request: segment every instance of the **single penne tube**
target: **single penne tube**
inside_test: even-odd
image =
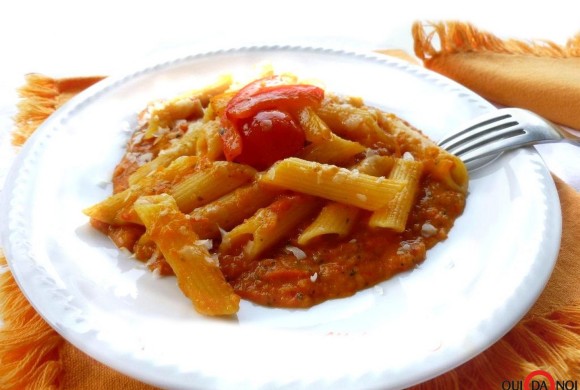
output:
[[[161,192],[168,191],[171,185],[195,170],[198,160],[197,156],[181,156],[171,162],[167,168],[162,170],[157,171],[137,183],[122,191],[117,193],[94,205],[83,210],[84,213],[94,219],[113,225],[122,225],[135,222],[140,223],[138,219],[131,218],[132,208],[134,202],[140,196],[156,194]]]
[[[299,194],[294,195],[282,196],[269,206],[259,210],[251,217],[224,235],[219,249],[220,253],[227,253],[241,247],[245,257],[252,260],[284,239],[302,222],[314,212],[320,205],[315,198]]]
[[[177,120],[186,118],[193,119],[203,117],[204,113],[203,107],[201,101],[197,98],[193,97],[189,98],[185,97],[178,99],[174,99],[167,101],[152,103],[149,109],[149,119],[143,137],[145,139],[149,139],[155,137],[161,137],[168,129],[172,127]]]
[[[314,238],[327,235],[335,235],[341,238],[345,237],[350,233],[360,211],[360,209],[356,207],[335,202],[332,202],[324,206],[316,218],[298,237],[297,242],[301,246],[306,245]]]
[[[353,106],[349,104],[341,103],[326,99],[316,111],[319,116],[330,128],[335,133],[340,136],[360,143],[371,148],[387,148],[393,152],[397,150],[397,145],[395,137],[380,127],[377,121],[377,114],[373,111],[365,108]]]
[[[158,257],[158,249],[154,242],[151,239],[150,235],[146,232],[142,234],[133,247],[133,253],[136,258],[142,261],[148,261],[154,257]],[[141,224],[140,227],[144,228]]]
[[[433,160],[429,161],[426,165],[426,170],[436,179],[444,183],[450,189],[463,193],[467,192],[469,177],[467,168],[463,162],[456,156],[446,153],[441,153]]]
[[[256,172],[251,166],[224,161],[215,161],[206,168],[194,173],[175,185],[167,191],[175,200],[180,210],[185,213],[189,213],[194,209],[204,205],[224,195],[255,178]]]
[[[119,248],[124,248],[131,251],[136,243],[144,233],[144,229],[142,225],[128,224],[126,225],[116,226],[110,225],[108,230],[108,235],[116,246]]]
[[[194,223],[194,227],[200,238],[215,238],[220,236],[220,230],[228,231],[240,224],[247,218],[253,215],[257,210],[270,204],[281,191],[271,187],[260,185],[257,181],[240,187],[212,202],[193,210],[190,214]]]
[[[192,123],[185,134],[175,142],[175,144],[167,149],[163,150],[152,160],[144,164],[129,176],[129,185],[137,184],[140,180],[158,170],[165,167],[178,157],[187,155],[191,156],[199,154],[199,146],[200,148],[199,138],[205,135],[205,133],[210,132],[215,128],[219,132],[219,123],[217,120],[208,122],[197,121]]]
[[[205,315],[219,316],[235,314],[239,309],[240,298],[226,281],[219,267],[217,259],[211,256],[207,248],[202,244],[197,243],[198,237],[191,226],[190,220],[178,208],[173,198],[166,194],[138,198],[134,206],[150,237],[155,243],[174,272],[179,286],[185,296],[189,298],[198,312]]]
[[[380,126],[386,129],[384,130],[391,133],[399,140],[402,149],[409,149],[413,151],[413,158],[424,161],[424,174],[433,176],[437,180],[444,182],[450,189],[463,193],[467,193],[469,178],[468,172],[464,163],[457,157],[438,147],[435,142],[428,138],[422,133],[400,118],[393,114],[387,113],[381,113],[378,118]]]
[[[150,109],[149,116],[148,126],[144,134],[145,139],[153,137],[163,128],[170,127],[176,120],[189,118],[194,114],[198,117],[203,117],[203,107],[207,106],[211,97],[219,94],[228,89],[232,82],[232,75],[223,75],[214,83],[200,89],[195,89],[181,94],[171,99],[161,102],[154,103]]]
[[[303,159],[327,164],[342,165],[347,164],[353,160],[355,156],[365,151],[366,147],[357,142],[347,140],[336,135],[332,134],[328,140],[321,141],[318,143],[313,143],[305,147],[300,153],[298,157]]]
[[[369,226],[374,227],[389,228],[397,232],[401,232],[405,229],[407,220],[415,199],[422,173],[423,167],[423,162],[404,159],[397,159],[393,168],[389,175],[389,179],[403,181],[407,183],[402,191],[396,194],[385,207],[373,212],[369,220]]]
[[[316,113],[311,107],[306,107],[298,112],[298,121],[305,133],[305,137],[307,141],[316,144],[330,140],[332,138],[333,134],[328,126]]]
[[[140,225],[129,224],[118,226],[108,224],[90,217],[89,223],[92,227],[107,235],[118,248],[123,248],[129,251],[132,251],[135,245],[141,238],[145,231],[144,227]]]
[[[211,98],[208,107],[206,110],[205,120],[209,120],[222,117],[228,104],[231,99],[238,91],[228,91],[217,95]]]
[[[406,151],[411,151],[415,158],[419,160],[424,160],[438,154],[441,149],[432,140],[427,137],[420,131],[401,118],[392,113],[380,112],[377,116],[377,123],[385,132],[391,134],[397,139],[399,146],[399,153],[403,154]]]
[[[392,156],[372,155],[365,158],[359,163],[355,167],[359,172],[367,174],[373,176],[388,176],[391,171],[396,159]]]
[[[302,193],[307,194],[373,211],[382,208],[400,191],[404,188],[406,182],[382,177],[377,177],[335,166],[308,161],[293,157],[290,157],[275,164],[259,178],[261,182],[270,184]]]
[[[203,125],[198,132],[198,136],[195,141],[195,155],[199,156],[199,157],[208,161],[215,161],[219,159],[223,156],[222,142],[219,133],[221,126],[218,121],[214,120]]]

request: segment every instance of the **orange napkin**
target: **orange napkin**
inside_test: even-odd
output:
[[[561,249],[555,271],[547,287],[534,307],[514,329],[486,351],[460,367],[415,387],[420,389],[501,389],[504,381],[520,381],[537,369],[547,370],[556,380],[578,379],[580,375],[580,283],[580,247],[574,238],[580,236],[580,194],[559,179],[555,178],[563,213],[563,233]],[[69,389],[150,389],[153,388],[116,372],[95,361],[65,341],[42,320],[22,295],[9,271],[0,276],[0,313],[6,324],[0,331],[0,389],[38,388]],[[69,97],[101,78],[66,79],[56,80],[38,75],[29,75],[27,85],[20,90],[23,99],[16,118],[17,126],[13,139],[15,144],[22,144],[36,127]],[[436,51],[428,46],[429,38],[418,24],[413,29],[417,45],[427,49],[416,52],[429,68],[429,63],[421,53],[428,53],[431,58],[437,57]],[[384,53],[414,60],[400,51],[384,51]],[[6,260],[0,256],[0,265]]]
[[[546,41],[525,42],[514,40],[502,40],[492,34],[480,31],[471,25],[457,22],[425,24],[417,22],[413,26],[414,47],[415,53],[424,63],[426,67],[453,79],[475,91],[488,100],[502,105],[526,108],[539,114],[555,122],[580,130],[580,34],[570,39],[565,47]]]

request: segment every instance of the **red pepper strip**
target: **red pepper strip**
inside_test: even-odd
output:
[[[233,97],[228,104],[225,111],[227,118],[233,121],[250,117],[263,110],[274,109],[279,109],[290,110],[310,106],[318,105],[324,97],[324,90],[318,87],[310,85],[277,85],[262,88],[249,96],[245,94],[239,94]]]
[[[254,95],[257,92],[264,88],[285,84],[288,84],[281,76],[277,75],[272,76],[264,77],[251,82],[240,89],[236,95],[240,99],[245,97]]]

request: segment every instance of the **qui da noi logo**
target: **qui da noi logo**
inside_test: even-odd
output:
[[[524,380],[506,380],[501,383],[501,389],[504,390],[579,390],[578,383],[578,379],[556,380],[554,378],[551,374],[544,370],[536,370],[527,375]]]

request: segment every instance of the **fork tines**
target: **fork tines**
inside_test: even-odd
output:
[[[491,142],[514,137],[515,136],[525,134],[525,131],[516,119],[511,114],[507,113],[500,115],[494,111],[486,121],[479,118],[478,122],[461,131],[457,132],[443,139],[439,142],[439,146],[456,155],[460,156],[474,149]]]

